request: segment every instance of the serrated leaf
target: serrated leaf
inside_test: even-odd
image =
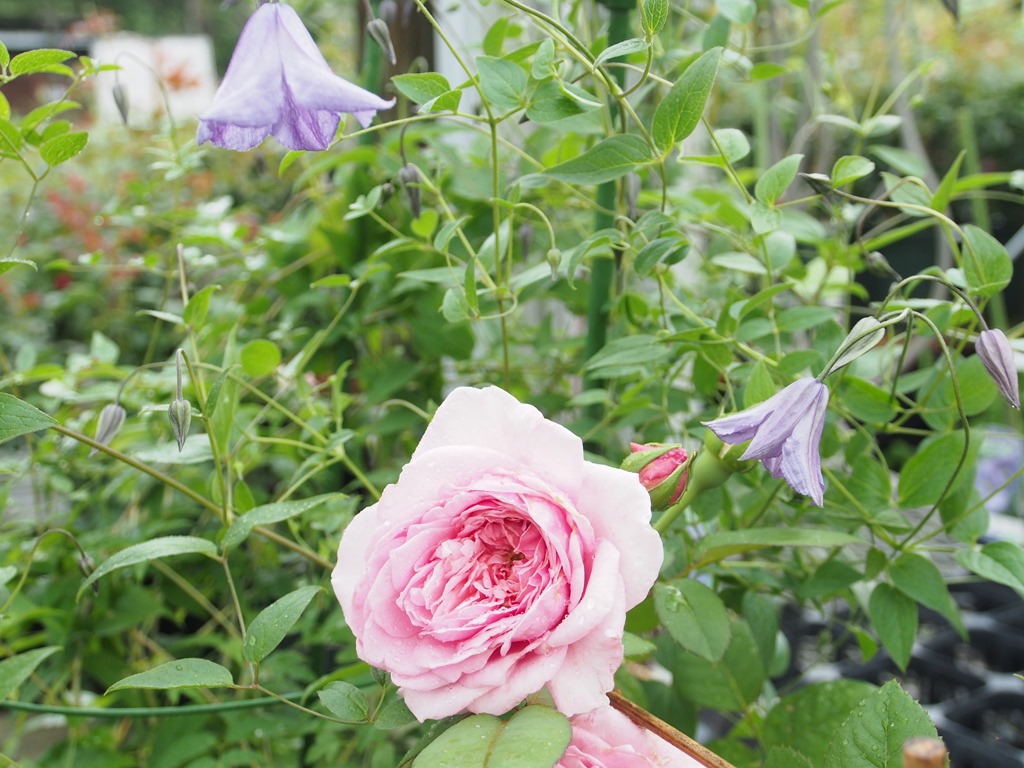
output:
[[[1024,595],[1024,549],[1012,542],[1001,541],[987,544],[979,550],[961,549],[956,552],[956,561],[970,571],[991,581],[1009,586]]]
[[[160,558],[188,554],[200,554],[216,559],[217,551],[215,545],[210,540],[189,536],[165,536],[130,546],[112,556],[102,563],[91,573],[78,590],[79,599],[84,590],[100,578],[116,570]]]
[[[88,133],[83,131],[64,133],[49,139],[42,144],[39,150],[41,159],[52,167],[62,164],[83,151],[88,142]]]
[[[889,574],[897,588],[912,599],[944,616],[962,635],[966,637],[966,631],[958,608],[950,594],[944,578],[934,563],[922,555],[911,552],[903,552],[889,567]]]
[[[16,55],[10,60],[9,69],[12,76],[18,76],[40,72],[53,71],[53,66],[74,57],[74,52],[58,49],[38,49]]]
[[[59,423],[37,408],[11,395],[4,393],[0,393],[0,442],[18,436],[46,429]]]
[[[131,675],[113,684],[107,689],[107,693],[123,689],[167,689],[232,687],[234,683],[230,671],[224,667],[208,660],[199,658],[185,658],[163,664],[145,672]]]
[[[738,711],[750,705],[760,695],[766,676],[759,652],[748,623],[740,618],[731,623],[731,641],[722,659],[713,663],[687,652],[680,652],[672,670],[676,681],[674,687],[681,697],[698,705],[726,711]]]
[[[400,698],[396,698],[386,704],[378,716],[373,722],[374,726],[383,731],[388,731],[417,722],[416,718],[409,709],[404,700]]]
[[[423,104],[442,95],[451,91],[451,86],[445,77],[437,73],[402,74],[393,76],[392,81],[399,92],[417,104]]]
[[[825,768],[901,768],[903,764],[903,744],[915,737],[937,738],[936,728],[922,707],[905,692],[895,680],[891,680],[860,704],[837,731],[830,745],[824,764]]]
[[[187,304],[183,313],[183,321],[193,328],[197,328],[201,326],[205,320],[209,309],[210,301],[213,293],[220,287],[216,285],[212,285],[204,288],[192,296]]]
[[[961,250],[964,273],[971,290],[982,296],[991,296],[1004,289],[1012,277],[1013,267],[1005,246],[984,230],[972,224],[963,226],[964,242]]]
[[[773,205],[795,179],[801,162],[804,156],[800,154],[792,154],[780,160],[765,171],[757,181],[755,185],[755,194],[756,198],[767,205]]]
[[[243,645],[243,655],[246,660],[255,663],[259,663],[276,648],[292,628],[310,602],[324,588],[316,586],[304,586],[277,600],[258,614],[248,627]]]
[[[267,339],[254,339],[244,345],[240,351],[240,360],[242,368],[246,375],[252,378],[260,378],[271,373],[281,363],[281,351],[277,344]]]
[[[856,680],[837,680],[811,684],[779,701],[769,712],[764,722],[764,742],[766,748],[791,748],[808,758],[813,766],[822,765],[834,734],[860,702],[872,695],[878,689],[872,684]]]
[[[641,165],[651,160],[651,149],[642,137],[632,134],[620,134],[602,140],[579,156],[545,170],[544,174],[564,182],[583,185],[598,184],[613,180],[635,170]]]
[[[699,123],[714,84],[723,49],[716,47],[707,51],[689,65],[655,109],[651,132],[655,144],[661,153],[666,153],[678,143],[690,135]]]
[[[659,33],[664,28],[668,15],[668,0],[641,0],[641,20],[644,31],[649,37]]]
[[[233,548],[242,542],[255,527],[280,522],[300,515],[332,499],[344,498],[344,494],[336,493],[330,493],[301,500],[273,503],[259,506],[238,517],[233,521],[223,537],[221,544],[224,549]]]
[[[23,652],[0,662],[0,701],[4,700],[20,686],[31,675],[41,662],[59,650],[59,646],[49,646]]]
[[[714,591],[697,581],[680,578],[669,583],[657,583],[654,588],[655,607],[662,624],[674,640],[686,650],[711,662],[720,660],[728,647],[731,637],[731,629],[728,614],[721,599]]]
[[[318,691],[318,696],[326,708],[336,717],[342,720],[355,723],[367,722],[369,718],[369,704],[365,693],[352,684],[342,681],[335,681]]]
[[[918,626],[918,608],[915,602],[893,586],[884,582],[878,584],[872,592],[868,607],[868,614],[881,642],[899,668],[905,670],[909,662]]]
[[[808,757],[799,752],[794,749],[787,747],[772,747],[768,752],[764,763],[763,768],[814,768]]]
[[[479,76],[480,86],[485,98],[492,106],[502,110],[513,110],[525,106],[525,94],[528,83],[528,76],[521,66],[506,59],[487,56],[478,56],[476,60]]]

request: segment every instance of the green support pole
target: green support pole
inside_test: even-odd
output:
[[[602,259],[594,262],[591,273],[588,310],[588,329],[585,348],[585,358],[589,359],[606,344],[609,315],[609,304],[615,269],[614,260]],[[609,9],[608,47],[630,38],[630,11],[636,8],[636,0],[597,0]],[[599,208],[595,216],[595,231],[614,226],[614,217],[605,211],[615,210],[617,191],[616,181],[609,181],[598,186],[596,198]],[[612,74],[621,88],[624,84],[625,72],[621,69],[615,69]],[[610,108],[613,122],[616,118],[618,110],[613,101]]]

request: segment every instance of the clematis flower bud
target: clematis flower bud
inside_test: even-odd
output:
[[[419,218],[422,211],[420,182],[420,172],[416,165],[412,163],[407,163],[399,172],[397,177],[398,181],[406,192],[408,198],[410,209],[414,218]]]
[[[1015,408],[1020,409],[1020,399],[1017,368],[1013,349],[1004,333],[998,329],[990,329],[980,333],[975,346],[976,352],[1004,398]]]
[[[363,127],[368,126],[377,111],[393,106],[394,100],[385,100],[333,74],[295,10],[286,4],[275,2],[261,5],[251,17],[242,31],[223,80],[211,105],[199,119],[197,144],[209,142],[224,148],[240,151],[253,149],[272,133],[283,146],[293,150],[325,150],[336,135],[342,113],[352,113]]]
[[[127,91],[121,82],[115,82],[112,89],[112,96],[121,118],[124,125],[128,125],[129,109],[129,101]]]
[[[560,268],[563,258],[563,253],[557,248],[553,247],[548,250],[546,254],[546,260],[551,270],[551,275],[552,281],[557,280]]]
[[[189,401],[179,398],[172,401],[169,407],[168,414],[172,429],[179,448],[179,452],[182,451],[188,434],[191,420],[191,406]]]
[[[622,464],[622,468],[628,471],[638,472],[641,484],[647,489],[651,496],[652,508],[656,510],[667,509],[679,499],[687,485],[689,467],[695,456],[678,445],[667,445],[658,443],[644,444],[630,443],[632,453]]]
[[[385,21],[379,18],[374,18],[368,22],[366,26],[367,32],[370,37],[381,49],[392,66],[397,65],[397,60],[396,53],[391,38],[389,29]]]
[[[108,445],[110,441],[116,434],[124,422],[126,415],[125,409],[118,404],[112,403],[105,406],[102,410],[97,423],[97,427],[95,437],[95,441],[103,445]],[[90,453],[90,457],[97,453],[97,449],[94,448]]]

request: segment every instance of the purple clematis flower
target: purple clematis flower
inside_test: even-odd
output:
[[[1014,352],[1005,334],[1000,329],[991,329],[980,332],[975,347],[976,352],[1004,398],[1015,408],[1020,409],[1020,397],[1017,371]]]
[[[385,100],[334,75],[293,8],[279,3],[265,3],[257,9],[243,29],[223,80],[209,109],[201,116],[197,136],[199,145],[209,141],[220,147],[241,151],[252,149],[272,133],[284,147],[295,150],[325,150],[337,132],[342,112],[352,113],[363,127],[367,126],[377,111],[391,107],[395,100]]]
[[[761,460],[773,477],[783,477],[795,491],[808,496],[819,506],[823,505],[824,483],[821,471],[819,448],[829,397],[828,389],[816,378],[804,377],[789,385],[767,400],[736,414],[704,423],[725,443],[737,444],[750,440],[750,444],[740,458],[746,460]]]

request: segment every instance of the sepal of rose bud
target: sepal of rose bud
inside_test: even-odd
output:
[[[665,510],[679,499],[686,487],[689,466],[695,456],[678,445],[648,444],[644,445],[631,443],[632,454],[622,463],[622,469],[637,472],[641,483],[650,493],[653,510]]]
[[[191,405],[189,401],[182,399],[175,399],[170,405],[168,411],[169,420],[180,452],[182,451],[188,434],[191,420]]]
[[[1015,408],[1020,409],[1020,398],[1018,376],[1014,352],[1005,334],[1000,329],[991,329],[980,332],[975,348],[979,357],[1004,398]]]
[[[110,403],[103,408],[98,419],[95,437],[95,441],[103,445],[108,445],[110,441],[116,434],[124,422],[126,415],[125,409],[116,403]],[[95,448],[90,453],[90,457],[98,453]]]

